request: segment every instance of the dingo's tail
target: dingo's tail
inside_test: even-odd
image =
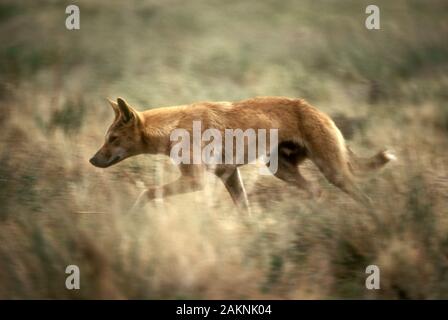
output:
[[[347,147],[348,152],[350,161],[350,167],[352,172],[356,175],[367,173],[378,169],[382,167],[390,161],[393,161],[397,159],[395,155],[392,152],[385,150],[379,152],[375,155],[369,158],[365,158],[359,157],[351,150]]]

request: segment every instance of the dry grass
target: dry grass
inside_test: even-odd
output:
[[[446,106],[448,58],[446,8],[444,1],[381,1],[382,30],[374,33],[363,29],[365,2],[289,1],[171,1],[135,1],[134,5],[118,1],[77,1],[81,9],[81,31],[64,30],[64,1],[2,1],[0,5],[0,37],[14,36],[0,45],[0,298],[141,298],[145,299],[220,298],[283,298],[287,299],[340,298],[448,298],[448,140],[448,112]],[[151,203],[137,215],[128,215],[128,209],[144,184],[171,182],[178,174],[165,157],[138,156],[106,170],[94,168],[87,161],[98,147],[112,116],[104,97],[123,96],[139,108],[183,103],[199,100],[231,100],[258,95],[302,96],[329,113],[357,119],[344,122],[352,136],[350,143],[358,153],[367,155],[383,146],[392,146],[400,159],[377,175],[359,182],[372,196],[376,208],[369,213],[326,182],[310,164],[305,174],[325,188],[324,198],[315,202],[271,177],[258,176],[256,167],[246,166],[243,171],[254,213],[250,218],[238,215],[223,187],[211,177],[207,190]],[[81,291],[65,290],[65,266],[75,264],[81,268]],[[374,263],[381,269],[381,290],[365,290],[365,268]],[[372,214],[381,222],[373,223]]]

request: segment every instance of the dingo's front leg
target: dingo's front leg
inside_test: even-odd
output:
[[[225,168],[221,168],[215,171],[215,174],[221,179],[225,186],[238,210],[243,213],[247,213],[250,214],[250,209],[248,200],[247,196],[241,176],[237,167],[227,167]]]
[[[134,204],[131,210],[133,211],[142,207],[149,201],[156,199],[159,199],[174,195],[197,191],[203,189],[202,168],[198,168],[194,165],[183,165],[179,167],[182,175],[176,180],[170,183],[160,186],[150,187],[143,191],[140,195],[137,200]]]

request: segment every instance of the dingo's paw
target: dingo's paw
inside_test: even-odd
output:
[[[144,209],[143,208],[147,202],[148,198],[148,192],[149,191],[145,190],[141,192],[137,199],[134,203],[130,210],[130,213],[134,213],[142,209]]]

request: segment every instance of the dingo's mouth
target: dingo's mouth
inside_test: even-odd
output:
[[[107,163],[106,166],[107,167],[111,166],[115,164],[121,160],[121,157],[119,156],[114,156],[116,157],[112,158],[112,160]]]
[[[98,161],[94,158],[90,159],[90,163],[95,166],[101,168],[106,168],[111,166],[115,164],[121,160],[121,157],[119,156],[115,156],[108,162],[104,163],[96,162]]]

